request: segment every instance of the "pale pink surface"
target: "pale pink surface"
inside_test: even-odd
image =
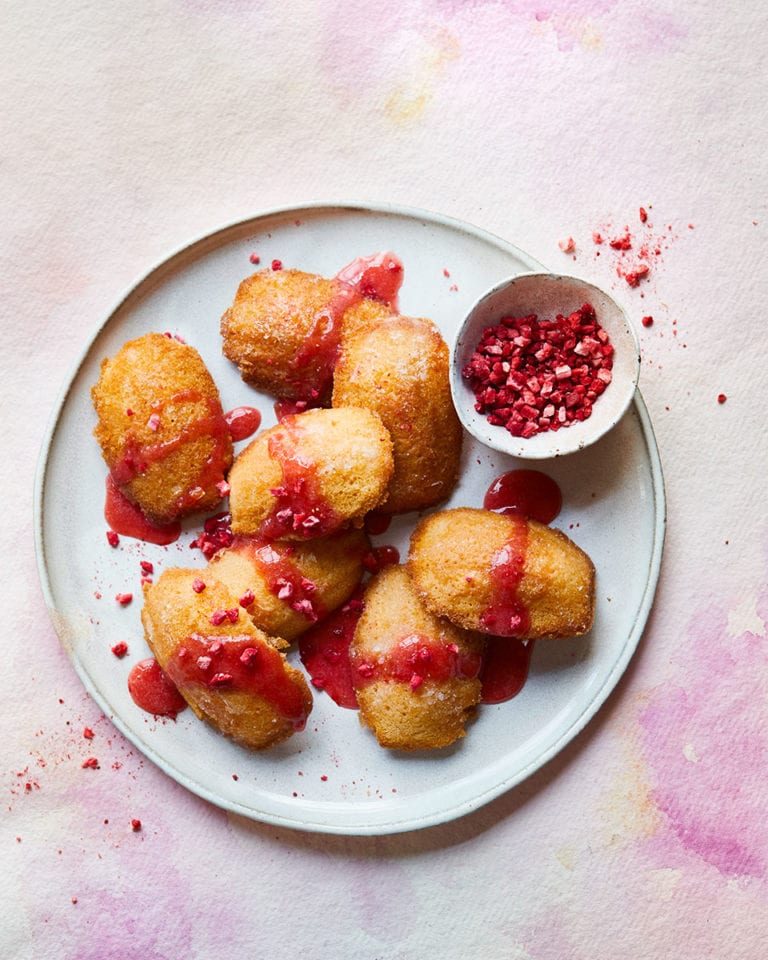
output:
[[[768,935],[766,583],[765,431],[765,118],[760,70],[766,16],[756,0],[734,11],[660,1],[503,2],[427,0],[411,5],[249,2],[176,1],[160,6],[13,4],[3,37],[4,195],[0,234],[5,530],[3,685],[0,957],[76,959],[291,956],[561,960],[729,957],[762,960]],[[311,836],[245,822],[194,798],[134,751],[84,693],[46,617],[32,546],[32,489],[37,451],[58,392],[88,335],[131,281],[188,238],[267,207],[318,199],[378,200],[421,206],[468,220],[511,240],[553,269],[569,270],[614,290],[637,323],[644,315],[642,389],[660,442],[669,499],[668,540],[657,603],[637,656],[606,707],[578,740],[521,787],[461,821],[415,834],[375,839]],[[621,274],[648,240],[649,276],[633,289]],[[627,228],[634,241],[626,255],[593,241],[595,230],[611,240]],[[565,255],[557,244],[571,235],[576,251]],[[88,756],[98,756],[99,770],[81,767]]]

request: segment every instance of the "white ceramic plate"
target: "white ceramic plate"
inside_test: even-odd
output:
[[[266,426],[274,422],[272,400],[247,387],[221,353],[218,321],[242,278],[255,270],[248,257],[257,252],[263,266],[278,258],[286,266],[331,276],[357,256],[388,248],[401,257],[406,271],[399,305],[402,313],[433,318],[450,341],[467,309],[485,289],[512,273],[540,269],[540,265],[509,243],[462,223],[421,211],[384,206],[312,205],[270,212],[224,228],[189,245],[154,268],[123,297],[89,342],[64,392],[42,453],[35,497],[38,559],[45,594],[56,629],[83,683],[111,720],[143,753],[184,786],[221,807],[258,820],[288,827],[341,834],[384,834],[421,828],[462,816],[514,786],[550,759],[584,727],[617,683],[641,636],[655,591],[664,535],[665,511],[661,469],[650,422],[640,395],[617,427],[590,449],[541,465],[561,486],[565,506],[555,522],[592,556],[598,570],[596,624],[584,639],[536,645],[528,682],[515,700],[481,709],[466,738],[448,750],[406,756],[382,750],[356,716],[319,693],[306,730],[267,753],[252,753],[234,745],[184,710],[176,722],[157,720],[136,708],[125,682],[132,664],[149,655],[140,626],[140,559],[150,560],[156,568],[204,563],[199,553],[188,548],[202,521],[190,523],[178,543],[163,548],[123,538],[117,550],[108,546],[103,511],[105,468],[91,430],[96,422],[89,395],[103,357],[114,354],[126,340],[152,330],[178,333],[201,352],[219,387],[225,410],[245,403],[261,407]],[[480,505],[486,488],[497,474],[524,463],[492,452],[466,437],[462,477],[449,505]],[[415,515],[399,518],[378,542],[397,545],[404,557]],[[119,661],[111,652],[112,644],[127,640],[130,654]],[[113,597],[131,591],[137,599],[125,608]]]

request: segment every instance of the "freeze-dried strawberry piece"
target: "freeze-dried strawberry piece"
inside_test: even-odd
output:
[[[190,543],[190,547],[200,549],[205,559],[209,560],[220,550],[231,545],[234,539],[234,535],[231,530],[231,516],[224,511],[205,520],[203,532]]]
[[[491,424],[503,426],[514,436],[527,438],[547,430],[555,430],[589,418],[594,401],[611,381],[613,348],[591,305],[586,304],[567,316],[558,315],[554,320],[539,321],[534,315],[521,318],[503,317],[497,325],[485,328],[477,348],[461,373],[474,390],[477,411],[485,414]]]

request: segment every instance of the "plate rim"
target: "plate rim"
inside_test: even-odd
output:
[[[667,509],[662,462],[649,414],[639,388],[628,412],[635,411],[646,449],[652,492],[654,520],[650,566],[636,616],[621,653],[585,708],[552,743],[515,773],[485,788],[474,796],[429,814],[409,813],[388,820],[377,818],[371,823],[334,823],[310,819],[307,810],[301,820],[266,811],[221,796],[169,763],[148,743],[140,743],[97,688],[75,652],[64,643],[57,622],[57,612],[47,563],[45,539],[43,535],[45,493],[49,460],[61,413],[96,340],[117,312],[157,273],[202,244],[213,244],[222,235],[271,218],[297,217],[303,211],[330,215],[351,213],[387,215],[432,223],[468,234],[508,252],[533,269],[547,269],[518,246],[492,232],[457,218],[414,206],[374,202],[319,200],[269,208],[222,224],[174,247],[131,282],[96,323],[67,371],[51,410],[37,459],[33,491],[33,528],[37,568],[46,607],[57,637],[80,682],[122,735],[168,776],[189,791],[220,808],[250,820],[299,831],[338,835],[377,836],[413,831],[450,822],[468,814],[511,790],[553,759],[571,740],[575,739],[606,702],[633,657],[645,629],[657,590],[666,533]],[[344,802],[321,802],[324,809]]]

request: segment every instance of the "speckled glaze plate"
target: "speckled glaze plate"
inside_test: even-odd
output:
[[[92,433],[96,421],[89,396],[103,357],[114,354],[124,341],[153,330],[177,333],[200,351],[218,385],[225,410],[245,403],[261,408],[264,426],[274,423],[273,400],[248,388],[221,352],[219,321],[242,278],[254,271],[250,256],[329,276],[356,257],[389,248],[402,259],[406,271],[399,304],[403,314],[431,317],[450,342],[469,304],[503,277],[541,267],[515,246],[469,225],[427,212],[388,206],[317,205],[268,212],[217,230],[168,257],[128,291],[94,333],[63,392],[41,455],[35,500],[38,559],[44,591],[57,632],[85,686],[114,724],[146,755],[183,786],[223,808],[257,820],[293,828],[341,834],[385,834],[422,828],[463,816],[523,781],[575,737],[606,700],[633,654],[649,613],[658,577],[664,532],[665,508],[661,467],[650,422],[640,394],[616,428],[590,449],[538,465],[560,484],[565,505],[555,523],[591,555],[598,571],[596,619],[592,632],[579,640],[536,644],[528,682],[516,699],[481,709],[463,741],[443,751],[405,755],[382,750],[354,712],[340,708],[319,692],[306,730],[269,752],[251,753],[231,743],[185,710],[175,722],[151,717],[134,705],[125,683],[132,664],[149,655],[140,624],[140,559],[151,560],[156,574],[169,565],[205,565],[201,554],[188,548],[204,518],[188,523],[179,542],[160,548],[123,537],[118,548],[108,546],[103,512],[105,467]],[[448,505],[478,505],[494,476],[519,464],[465,439],[462,478]],[[416,514],[400,517],[377,542],[397,545],[404,557]],[[128,642],[129,655],[118,660],[110,650],[117,641]],[[133,592],[134,603],[121,607],[115,595]]]

